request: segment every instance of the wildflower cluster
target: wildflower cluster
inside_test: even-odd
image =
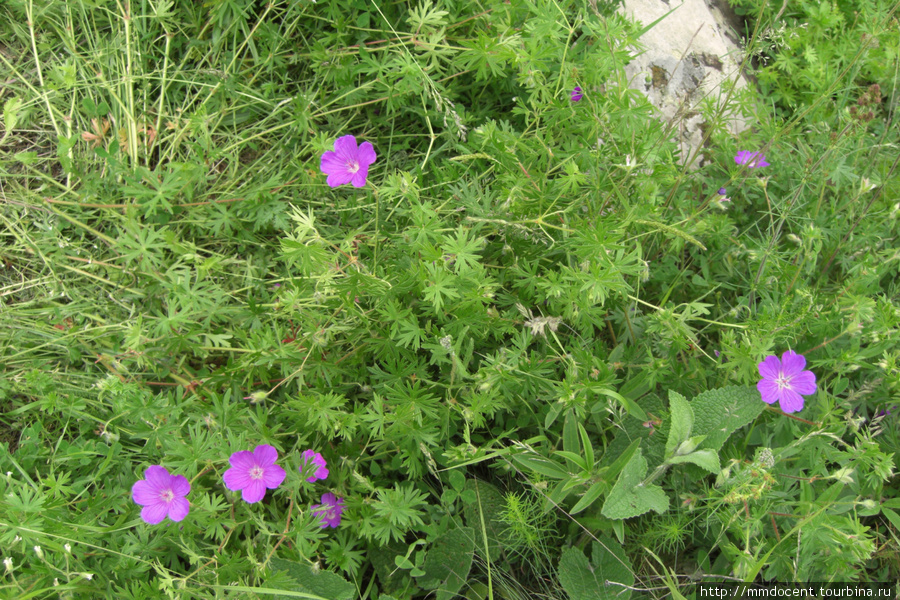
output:
[[[190,504],[186,497],[191,489],[190,483],[183,475],[172,475],[163,466],[153,465],[145,470],[144,479],[137,481],[132,488],[132,497],[135,503],[142,506],[141,517],[147,524],[158,524],[167,517],[174,522],[181,522],[189,512]],[[278,452],[273,446],[263,444],[257,446],[252,452],[245,450],[234,452],[229,458],[230,468],[223,473],[223,481],[226,488],[232,491],[240,491],[243,500],[249,504],[260,502],[265,497],[266,489],[277,489],[285,479],[287,474],[283,468],[277,464]],[[325,493],[322,497],[322,504],[313,506],[313,514],[320,518],[321,527],[335,527],[339,525],[344,507],[342,498],[337,498],[331,493]],[[314,467],[314,474],[306,479],[309,483],[325,479],[329,473],[326,462],[322,455],[310,449],[303,452],[301,465],[297,468],[302,476]]]

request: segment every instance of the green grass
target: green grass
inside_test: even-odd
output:
[[[213,0],[204,3],[11,0],[0,7],[0,416],[0,598],[453,598],[577,598],[696,596],[695,581],[899,581],[900,501],[895,473],[900,409],[900,248],[897,5],[887,1],[773,4],[743,0],[747,54],[757,85],[733,94],[725,113],[705,108],[710,123],[701,167],[685,167],[668,129],[622,71],[642,27],[591,1],[390,4]],[[819,387],[800,413],[787,415],[757,399],[758,362],[791,349],[805,356]],[[191,511],[182,522],[144,523],[130,490],[152,464],[189,479]],[[246,504],[221,479],[233,452],[274,445],[288,477],[260,503]],[[348,133],[372,143],[378,156],[364,188],[326,186],[319,159]],[[340,527],[322,528],[311,510],[326,492],[345,499]],[[327,459],[329,478],[310,484],[297,471],[306,448]],[[689,439],[710,430],[710,406],[721,407],[726,439]],[[734,164],[739,150],[763,151],[771,166],[754,170]],[[735,140],[723,127],[726,113],[750,117],[755,125]],[[577,104],[568,95],[576,84],[585,92]]]

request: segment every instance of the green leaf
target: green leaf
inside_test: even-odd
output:
[[[594,468],[595,461],[595,457],[591,441],[587,432],[583,425],[578,424],[579,434],[583,448],[588,472]]]
[[[480,555],[484,557],[488,551],[492,561],[500,556],[501,552],[507,541],[506,531],[507,527],[501,516],[506,508],[506,503],[502,495],[495,486],[480,480],[470,479],[467,482],[467,491],[473,491],[476,496],[475,501],[465,506],[463,513],[467,526],[475,530],[475,539]],[[483,540],[482,527],[487,538],[488,547],[485,549]]]
[[[702,435],[697,436],[693,436],[681,443],[675,450],[675,456],[683,456],[694,452],[705,439],[708,436]]]
[[[559,581],[571,600],[628,600],[632,590],[614,585],[607,585],[607,581],[630,586],[634,585],[634,577],[630,562],[621,545],[608,536],[600,535],[592,545],[592,554],[590,563],[581,550],[575,547],[565,550],[560,560],[558,571]]]
[[[671,464],[692,463],[713,473],[719,473],[721,470],[719,458],[718,454],[714,451],[709,449],[703,449],[688,454],[671,457],[667,462]]]
[[[705,392],[697,396],[691,403],[694,415],[693,435],[707,435],[700,447],[706,449],[719,450],[734,431],[750,423],[764,410],[765,404],[761,399],[757,389],[747,386],[731,386]]]
[[[18,126],[19,112],[23,102],[16,96],[10,98],[4,103],[3,112],[3,117],[5,128],[3,139]]]
[[[566,413],[564,421],[563,434],[563,449],[568,452],[578,454],[580,450],[576,416],[574,409],[569,409]]]
[[[608,483],[603,480],[592,485],[588,490],[570,511],[570,514],[576,514],[586,509],[593,504],[595,500],[601,496],[609,487]]]
[[[578,548],[573,547],[565,550],[561,557],[558,569],[559,582],[571,600],[591,600],[599,598],[605,584],[600,574],[593,569],[584,553]]]
[[[455,470],[450,472],[448,477],[450,485],[454,490],[458,491],[462,490],[465,486],[466,480],[464,473],[457,470]]]
[[[598,393],[614,398],[622,404],[630,415],[642,421],[646,421],[648,417],[642,408],[632,400],[623,396],[615,391],[607,389],[599,389]]]
[[[665,456],[670,457],[674,455],[678,447],[690,437],[694,419],[693,411],[690,405],[682,395],[672,390],[669,390],[669,398],[671,421],[669,433],[666,444]]]
[[[900,532],[900,516],[894,511],[886,507],[882,506],[881,511],[888,519],[894,526]]]
[[[640,515],[652,510],[662,514],[668,507],[669,500],[661,487],[651,484],[642,485],[642,481],[647,474],[647,462],[643,457],[639,448],[626,465],[609,495],[601,511],[604,516],[611,519],[625,519]]]
[[[578,454],[572,452],[562,451],[555,451],[554,454],[562,457],[568,460],[574,464],[579,469],[583,471],[588,471],[584,458]]]
[[[512,456],[512,459],[524,467],[551,478],[558,479],[563,479],[569,476],[567,472],[559,465],[555,462],[545,457],[538,455],[529,455],[517,454]]]
[[[311,594],[329,600],[353,600],[356,596],[356,587],[336,574],[329,571],[320,570],[316,572],[308,565],[273,557],[270,563],[273,569],[281,571],[296,582],[296,586],[291,590]]]
[[[423,567],[424,574],[420,581],[420,585],[426,590],[437,590],[436,596],[437,600],[451,600],[462,587],[468,576],[473,559],[475,542],[475,532],[473,528],[465,527],[450,530],[437,538],[427,553]]]

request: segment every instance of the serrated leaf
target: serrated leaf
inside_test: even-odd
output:
[[[665,456],[670,457],[674,455],[678,447],[689,438],[693,427],[694,416],[691,406],[683,396],[677,392],[669,389],[669,395],[670,415],[671,423],[665,449]]]
[[[474,479],[469,479],[466,484],[466,491],[472,491],[476,496],[475,501],[464,506],[463,512],[466,525],[475,530],[474,536],[478,551],[483,557],[488,551],[492,560],[498,558],[508,539],[506,533],[507,526],[502,519],[502,514],[506,507],[505,499],[496,487],[486,482]],[[483,539],[483,529],[488,541],[488,548],[485,549]]]
[[[647,462],[643,457],[639,448],[623,470],[600,512],[609,519],[625,519],[640,515],[652,510],[661,513],[667,509],[669,500],[661,487],[652,484],[640,485],[647,472]]]
[[[474,529],[467,527],[450,530],[440,536],[433,544],[427,553],[423,567],[424,574],[420,581],[420,585],[426,590],[437,590],[436,596],[437,600],[451,600],[463,586],[469,573],[474,555],[475,535]]]
[[[607,581],[623,584],[627,586],[633,586],[635,581],[632,565],[622,546],[610,537],[601,533],[592,544],[592,562],[596,569],[600,571],[602,577]],[[610,593],[606,597],[612,600],[628,600],[631,595],[631,590],[617,586],[606,586]]]
[[[270,563],[273,569],[281,571],[297,583],[295,588],[289,591],[294,591],[306,593],[330,600],[353,600],[356,596],[356,587],[335,573],[323,570],[315,571],[308,565],[273,557]]]
[[[573,547],[563,552],[558,569],[559,581],[571,600],[628,600],[632,590],[613,585],[607,585],[607,581],[633,586],[634,578],[628,558],[620,544],[608,536],[600,535],[597,541],[593,542],[590,563],[581,550]]]
[[[692,463],[713,473],[719,473],[721,469],[718,453],[710,449],[703,449],[685,455],[675,456],[666,461],[671,464]]]
[[[605,583],[600,577],[600,573],[595,572],[584,553],[578,548],[573,547],[565,550],[561,557],[558,569],[559,582],[571,600],[590,600],[598,598]]]
[[[699,447],[702,449],[720,450],[730,435],[738,429],[750,423],[764,410],[765,404],[761,399],[757,389],[749,386],[729,386],[724,388],[706,391],[697,396],[691,403],[694,415],[693,435],[706,435],[707,437]]]

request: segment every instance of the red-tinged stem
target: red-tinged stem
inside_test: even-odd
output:
[[[813,426],[820,427],[821,423],[812,422],[792,415],[785,412],[777,408],[771,406],[767,406],[767,409],[781,415],[804,423]]]

